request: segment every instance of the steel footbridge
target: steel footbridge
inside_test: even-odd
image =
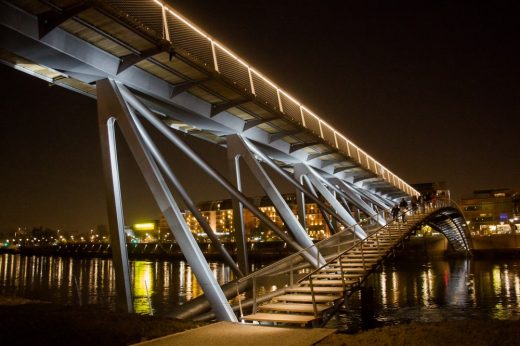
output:
[[[15,69],[97,100],[100,135],[107,193],[111,244],[116,275],[117,305],[120,310],[132,311],[132,305],[117,154],[115,128],[119,128],[176,240],[205,293],[203,297],[187,304],[173,313],[179,317],[238,321],[237,314],[244,320],[304,324],[325,319],[341,302],[419,224],[428,224],[445,234],[454,250],[466,252],[471,248],[462,214],[456,206],[444,204],[409,217],[407,225],[389,222],[388,211],[397,201],[419,196],[419,192],[335,129],[306,106],[218,41],[160,0],[1,0],[0,5],[0,62]],[[238,252],[237,261],[227,252],[177,176],[147,130],[151,125],[229,194],[233,201],[234,229]],[[245,207],[293,250],[294,255],[250,274],[243,216]],[[236,279],[222,286],[217,283],[179,208],[179,201],[188,208],[235,274]],[[224,176],[182,140],[181,134],[194,136],[226,148],[230,175]],[[245,164],[271,201],[284,224],[280,226],[258,208],[243,193],[241,170]],[[317,204],[333,236],[315,245],[307,232],[305,202]],[[273,173],[296,191],[298,209],[296,215],[287,204],[272,178]],[[261,292],[256,289],[267,283],[278,288],[273,291]]]

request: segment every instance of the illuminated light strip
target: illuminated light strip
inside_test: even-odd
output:
[[[153,0],[158,6],[163,7],[172,15],[203,37],[210,41],[214,56],[214,62],[216,71],[219,72],[218,69],[216,54],[214,50],[214,45],[216,45],[231,57],[256,74],[267,83],[277,90],[278,93],[283,93],[285,97],[286,97],[295,103],[300,106],[300,108],[302,119],[302,125],[306,127],[303,111],[304,110],[319,121],[320,129],[322,123],[329,127],[334,133],[353,145],[358,151],[358,160],[359,158],[359,147],[333,128],[333,127],[323,120],[310,110],[284,91],[269,79],[253,69],[244,61],[224,46],[217,41],[212,39],[210,36],[196,26],[179,14],[158,0]],[[411,188],[408,184],[403,183],[409,188],[417,194],[420,194],[415,189]],[[378,162],[369,155],[364,154],[373,160]],[[251,78],[252,89],[255,89]],[[380,165],[390,172],[385,166]],[[349,148],[348,143],[346,148]]]
[[[305,119],[303,111],[303,108],[300,104],[300,114],[301,112],[302,125],[305,127],[307,127],[305,121]]]
[[[282,112],[284,112],[282,103],[280,93],[280,89],[277,89],[277,95],[279,106],[280,112],[284,113]]]
[[[216,46],[232,58],[241,64],[248,69],[250,69],[250,66],[244,61],[240,59],[236,56],[229,50],[224,46],[217,41],[213,41]]]
[[[335,145],[338,150],[339,148],[338,142],[335,130],[333,133],[334,137]]]
[[[215,70],[220,73],[218,64],[217,59],[215,47],[213,40],[210,40],[211,44],[213,59]]]
[[[251,90],[252,94],[256,95],[255,89],[252,76],[251,68],[248,68],[248,72],[250,83]]]
[[[163,29],[164,39],[165,37],[167,41],[171,43],[169,32],[169,28],[167,20],[166,12],[164,4],[161,4],[162,12],[163,25]]]
[[[325,139],[323,133],[322,124],[319,120],[318,118],[319,129],[320,131],[320,137],[323,139]]]

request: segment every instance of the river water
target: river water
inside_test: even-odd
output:
[[[429,322],[456,319],[490,318],[520,320],[520,259],[494,259],[490,260],[462,259],[408,260],[403,258],[384,265],[380,271],[372,275],[367,281],[368,286],[374,288],[374,325],[396,324],[411,321]],[[3,253],[0,257],[0,294],[67,304],[96,304],[113,308],[115,299],[115,283],[111,260],[98,258],[84,259],[44,256],[23,256]],[[184,261],[131,261],[131,275],[135,312],[161,314],[169,312],[175,306],[200,295],[202,291],[189,266]],[[347,303],[347,311],[340,312],[330,321],[329,326],[350,331],[360,329],[361,323],[360,292],[351,296]],[[225,264],[213,262],[209,265],[220,284],[233,279],[233,274]],[[257,263],[252,266],[260,267],[261,263]]]

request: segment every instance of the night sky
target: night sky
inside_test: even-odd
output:
[[[451,1],[413,2],[354,1],[171,1],[171,5],[273,80],[390,169],[409,183],[446,181],[455,199],[471,194],[474,189],[507,187],[520,189],[520,125],[519,10],[510,3],[500,2],[479,6],[470,3],[464,6]],[[71,231],[84,231],[106,222],[106,216],[95,101],[0,65],[2,95],[0,101],[0,232],[19,226],[43,226]],[[125,147],[121,145],[121,165],[127,224],[143,219],[157,219],[159,213]],[[171,148],[168,152],[173,167],[195,199],[200,201],[228,196],[221,190],[207,187],[212,185],[192,164]],[[209,153],[206,157],[222,171],[226,171],[223,150],[201,142],[187,139],[197,150]],[[253,186],[246,193],[260,194]]]

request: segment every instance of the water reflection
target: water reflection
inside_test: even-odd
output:
[[[414,262],[402,260],[383,266],[381,271],[372,275],[365,284],[375,289],[376,319],[379,325],[393,324],[411,320],[429,322],[453,319],[484,318],[509,319],[520,320],[520,260],[472,260],[458,259],[456,260],[437,260],[429,262]],[[361,326],[361,313],[360,294],[358,291],[347,303],[348,313],[338,314],[329,324],[340,329],[355,330]]]
[[[376,320],[381,324],[391,324],[409,320],[430,321],[484,317],[503,319],[520,319],[520,260],[460,260],[421,262],[402,260],[385,265],[380,272],[371,276],[366,283],[375,289]],[[111,259],[82,259],[4,254],[0,256],[0,294],[71,304],[97,304],[114,308],[115,282]],[[203,293],[189,265],[182,261],[171,262],[161,261],[131,261],[130,266],[132,287],[134,298],[134,308],[136,312],[150,314],[152,307],[154,314],[163,314]],[[360,324],[360,295],[358,291],[348,300],[348,314],[339,314],[331,322],[332,326],[340,328],[352,328]],[[224,263],[212,262],[209,267],[220,284],[234,279],[233,272]],[[280,283],[272,281],[257,283],[258,291],[265,292],[274,290]],[[259,268],[262,263],[256,263],[251,266]]]
[[[8,254],[2,254],[0,258],[0,295],[17,296],[66,304],[98,304],[113,308],[115,303],[115,280],[111,260],[97,258],[83,259],[37,256],[24,256]],[[176,306],[198,296],[204,294],[189,265],[182,261],[173,262],[157,261],[130,261],[130,271],[135,312],[150,314],[150,305],[155,313],[159,314],[169,312],[172,306]],[[224,264],[216,262],[211,262],[209,267],[219,283],[224,283],[234,278],[232,271]]]

